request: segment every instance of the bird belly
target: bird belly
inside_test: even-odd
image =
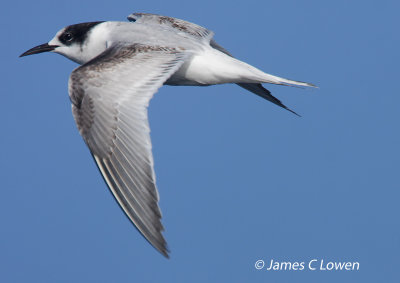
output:
[[[200,53],[193,56],[178,69],[168,80],[165,84],[174,85],[187,85],[204,86],[208,85],[229,83],[250,82],[246,77],[247,70],[240,64],[241,62],[218,51],[210,48],[205,50]]]

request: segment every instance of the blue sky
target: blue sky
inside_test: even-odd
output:
[[[400,246],[399,169],[400,160],[399,107],[399,4],[395,1],[195,1],[70,1],[13,1],[4,3],[1,13],[2,93],[2,130],[0,163],[2,182],[0,205],[0,282],[397,282]],[[58,55],[48,54],[17,58],[23,51],[50,40],[58,29],[70,24],[98,20],[124,20],[131,12],[151,12],[189,20],[213,30],[217,41],[238,58],[272,74],[317,84],[321,89],[303,89],[275,86],[266,86],[283,102],[303,116],[299,118],[233,85],[205,87],[163,87],[151,102],[149,111],[156,171],[167,241],[171,250],[171,260],[166,260],[144,240],[119,209],[105,185],[73,121],[67,90],[68,75],[77,65]],[[329,261],[356,261],[360,263],[360,271],[278,271],[256,270],[253,265],[258,259],[306,262],[314,258]]]

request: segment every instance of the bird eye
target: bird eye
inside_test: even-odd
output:
[[[72,39],[73,38],[71,33],[65,33],[64,36],[64,40],[67,41],[71,41]]]

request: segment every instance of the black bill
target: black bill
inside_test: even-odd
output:
[[[57,47],[59,46],[55,45],[50,45],[47,43],[45,43],[30,49],[25,52],[18,57],[22,57],[24,56],[36,54],[44,52],[52,51],[53,50]]]

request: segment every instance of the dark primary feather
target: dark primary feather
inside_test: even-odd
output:
[[[271,92],[263,87],[262,84],[240,83],[237,84],[237,85],[247,90],[252,92],[257,95],[287,110],[300,117],[302,117],[294,111],[285,106],[280,100],[275,97],[271,95]]]

